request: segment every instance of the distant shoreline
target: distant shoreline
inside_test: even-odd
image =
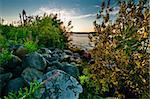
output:
[[[96,32],[94,32],[71,32],[74,34],[92,34]]]

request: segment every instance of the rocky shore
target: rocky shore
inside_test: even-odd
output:
[[[6,61],[1,67],[0,65],[0,89],[1,97],[8,95],[9,92],[14,91],[12,92],[17,92],[21,88],[28,87],[32,81],[36,80],[41,83],[46,82],[42,84],[45,85],[40,89],[40,93],[38,93],[37,98],[40,99],[52,99],[57,97],[59,99],[78,99],[80,92],[81,94],[83,90],[81,85],[80,85],[78,81],[79,79],[80,71],[78,67],[80,67],[82,62],[82,58],[86,58],[86,54],[80,53],[75,53],[69,50],[63,50],[52,48],[42,48],[35,52],[29,53],[27,53],[25,48],[21,45],[17,45],[17,46],[10,47],[10,49],[13,53],[13,57],[10,61]]]

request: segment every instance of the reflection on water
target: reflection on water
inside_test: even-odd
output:
[[[90,41],[88,37],[89,34],[74,34],[70,37],[73,39],[73,44],[75,44],[75,45],[84,49],[91,49],[92,48],[89,43],[90,43]]]

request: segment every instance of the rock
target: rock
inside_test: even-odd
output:
[[[46,61],[42,55],[36,52],[33,53],[29,54],[28,54],[23,61],[23,67],[30,67],[40,70],[44,70],[45,69],[47,64],[46,65]]]
[[[8,82],[7,85],[5,89],[5,91],[7,94],[12,91],[15,92],[19,91],[19,89],[25,87],[25,82],[23,78],[22,77],[18,77],[18,78],[13,79]]]
[[[61,50],[56,48],[52,53],[53,54],[60,54],[64,51]]]
[[[77,99],[79,98],[79,94],[83,91],[82,87],[79,83],[75,78],[60,70],[54,70],[52,71],[51,71],[45,74],[45,78],[47,79],[43,79],[43,84],[44,84],[46,88],[46,92],[47,92],[44,97],[44,99]]]
[[[63,65],[58,61],[54,61],[50,63],[48,68],[47,69],[46,73],[47,72],[52,71],[52,70],[57,69],[61,70],[63,67]]]
[[[47,60],[50,62],[54,61],[58,61],[60,58],[59,54],[55,54],[57,53],[53,54],[52,55],[51,59]]]
[[[78,68],[74,65],[73,64],[63,63],[63,67],[62,70],[74,77],[77,78],[79,77],[79,72]]]
[[[11,71],[11,70],[16,68],[17,66],[21,64],[22,60],[18,57],[13,55],[11,61],[10,59],[6,65],[5,67],[4,65],[4,69],[8,70],[6,71]]]
[[[13,73],[13,78],[19,77],[21,74],[24,68],[21,66],[15,66],[17,67],[13,69],[12,68],[11,73]]]
[[[78,53],[74,53],[73,55],[75,59],[80,58],[80,55]]]
[[[30,67],[26,68],[25,71],[24,69],[21,75],[25,80],[25,81],[30,82],[34,80],[40,79],[43,75],[43,73],[33,68],[28,68]]]
[[[89,52],[85,51],[83,53],[83,57],[82,55],[83,59],[84,59],[88,61],[92,60],[91,59],[91,54]]]
[[[12,73],[7,73],[3,74],[0,74],[0,93],[1,95],[2,89],[6,84],[7,80],[8,82],[12,76]]]
[[[48,65],[49,64],[50,64],[51,59],[51,55],[47,54],[42,54],[42,55],[45,59]]]
[[[42,88],[35,90],[34,95],[35,99],[48,99],[46,98],[42,98],[43,95],[45,91],[45,88]]]
[[[56,50],[55,49],[54,47],[49,47],[51,48],[47,48],[52,51],[52,52]]]
[[[68,55],[72,55],[73,53],[69,50],[64,50],[64,52]]]
[[[20,58],[26,57],[25,56],[27,53],[27,49],[23,46],[19,46],[16,50],[14,54]]]
[[[4,68],[0,67],[0,74],[6,73],[5,72]]]
[[[52,54],[52,51],[47,48],[41,48],[38,52],[42,54]]]

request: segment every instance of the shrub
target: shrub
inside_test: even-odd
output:
[[[40,94],[40,90],[39,90],[41,86],[41,84],[37,81],[33,81],[32,83],[31,81],[29,88],[25,87],[24,89],[20,89],[18,92],[18,93],[13,92],[9,92],[8,96],[4,96],[4,99],[30,99],[37,98],[38,95],[42,95]]]
[[[12,57],[11,51],[10,53],[7,49],[1,49],[0,54],[0,66],[5,62],[10,60]]]
[[[28,52],[29,53],[33,52],[38,50],[37,44],[35,42],[31,41],[26,41],[24,44],[24,45]]]
[[[97,16],[98,19],[103,19],[103,20],[102,24],[97,24],[96,20],[94,23],[96,32],[96,34],[92,37],[92,41],[94,37],[95,48],[91,51],[92,56],[95,60],[95,63],[84,69],[88,71],[89,72],[85,73],[85,76],[89,77],[89,81],[85,84],[88,84],[87,92],[91,92],[90,88],[94,88],[93,89],[95,93],[91,93],[94,95],[98,95],[104,97],[112,96],[115,97],[122,98],[120,97],[133,98],[141,98],[145,99],[150,97],[149,94],[149,63],[148,58],[149,60],[148,45],[148,39],[149,33],[148,35],[149,30],[148,21],[150,19],[150,15],[148,11],[149,9],[147,2],[147,0],[141,0],[136,4],[133,0],[119,2],[119,6],[120,8],[118,14],[114,23],[110,23],[110,13],[109,13],[113,8],[110,7],[110,0],[108,0],[108,3],[104,2],[102,4],[100,13]],[[88,82],[93,83],[89,85]]]

